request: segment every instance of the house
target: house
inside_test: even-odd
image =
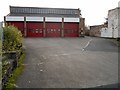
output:
[[[32,7],[26,7],[10,6],[10,13],[8,15],[4,16],[4,22],[8,25],[13,25],[17,27],[22,33],[24,37],[81,37],[84,32],[85,20],[86,19],[81,17],[81,10],[79,9],[74,9],[56,8],[50,8]]]
[[[114,38],[120,38],[120,7],[117,7],[117,8],[109,10],[108,13],[108,28],[103,28],[101,31],[101,37]]]
[[[90,26],[89,36],[90,34],[90,36],[101,37],[101,29],[107,27],[107,24],[105,22],[104,24],[98,25],[96,25]]]

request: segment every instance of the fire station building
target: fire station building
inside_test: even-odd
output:
[[[56,8],[48,8],[30,7],[26,7],[10,6],[10,13],[6,16],[4,18],[4,22],[8,24],[6,25],[13,25],[19,29],[22,32],[23,36],[28,37],[80,37],[84,31],[84,26],[85,19],[81,17],[81,11],[78,9],[74,9]]]

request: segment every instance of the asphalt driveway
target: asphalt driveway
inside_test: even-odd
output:
[[[25,38],[26,56],[24,63],[25,68],[22,74],[18,79],[16,83],[17,88],[80,88],[97,87],[103,85],[107,85],[114,84],[118,83],[118,49],[116,45],[114,44],[108,39],[96,38],[87,37],[83,38]]]

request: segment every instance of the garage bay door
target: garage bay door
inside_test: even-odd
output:
[[[27,24],[27,37],[43,37],[43,23],[41,22],[42,23],[38,22],[27,22],[26,26]]]
[[[49,23],[51,22],[47,22],[46,25],[46,36],[49,37],[60,37],[61,35],[61,23],[53,22]]]
[[[19,31],[20,30],[23,36],[24,34],[24,23],[23,22],[19,22],[11,21],[12,22],[8,22],[7,21],[8,25],[12,25],[16,27],[16,29],[17,27]]]
[[[66,22],[68,23],[64,23],[64,36],[67,37],[78,37],[79,33],[78,34],[79,27],[79,23],[74,23],[68,22],[70,23]]]

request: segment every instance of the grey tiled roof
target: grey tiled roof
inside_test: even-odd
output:
[[[79,17],[80,13],[80,10],[78,9],[71,9],[57,8],[47,8],[33,7],[24,7],[10,6],[10,16],[17,16],[15,15],[22,16],[54,16],[58,17],[56,16],[70,17]]]

